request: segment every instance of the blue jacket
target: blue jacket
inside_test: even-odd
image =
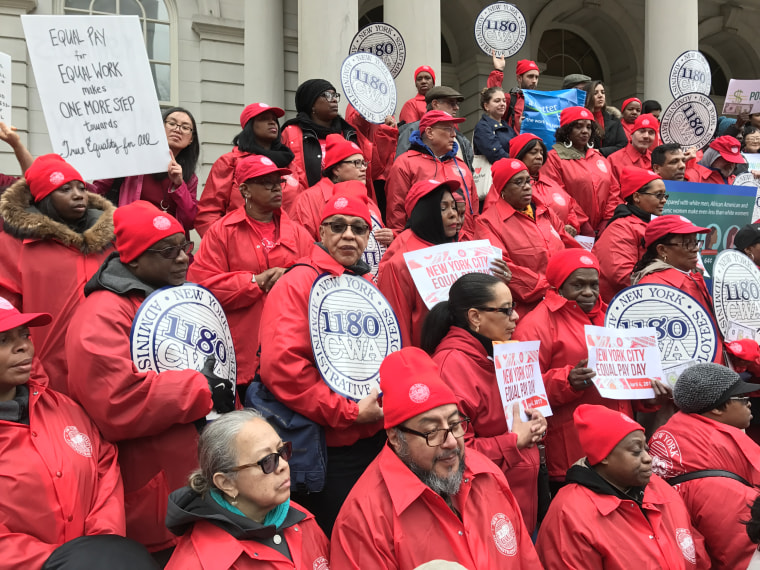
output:
[[[508,158],[509,141],[516,136],[515,130],[505,122],[495,120],[486,113],[484,113],[474,129],[473,144],[475,154],[483,154],[491,164],[502,158]]]

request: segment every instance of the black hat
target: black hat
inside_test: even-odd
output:
[[[734,248],[740,251],[757,243],[760,243],[760,224],[748,224],[739,229],[734,238]]]
[[[328,81],[323,79],[309,79],[302,83],[297,89],[295,95],[296,111],[310,114],[314,103],[320,95],[326,91],[331,90],[336,91],[335,87]]]

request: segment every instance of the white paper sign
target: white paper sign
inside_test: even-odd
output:
[[[602,397],[618,400],[654,398],[655,394],[651,384],[652,380],[664,381],[655,329],[650,327],[635,329],[617,329],[585,325],[585,334],[588,351],[588,367],[594,369],[597,375],[591,379]]]
[[[723,339],[727,342],[731,342],[739,340],[748,339],[756,340],[757,336],[757,331],[750,327],[734,321],[729,320],[727,333]]]
[[[503,407],[508,426],[511,432],[513,421],[512,409],[515,402],[519,402],[523,421],[530,420],[524,410],[529,409],[536,409],[546,416],[552,415],[552,411],[548,400],[539,365],[539,351],[540,341],[529,341],[525,342],[516,342],[494,343],[494,360],[496,376]]]
[[[576,235],[574,239],[585,249],[589,251],[592,251],[593,246],[595,242],[595,238],[588,236]]]
[[[492,246],[487,239],[462,242],[448,243],[405,253],[404,258],[418,292],[429,310],[438,303],[448,299],[448,292],[452,284],[464,274],[477,272],[484,273],[491,273],[490,267],[493,260],[502,258],[502,253],[500,249]]]
[[[22,15],[21,19],[47,125],[54,151],[68,161],[87,179],[113,178],[166,171],[170,154],[138,16],[42,16]]]
[[[11,94],[12,89],[11,66],[11,58],[8,54],[0,52],[0,120],[9,126],[12,124],[11,119],[11,111],[12,107]]]
[[[753,114],[760,112],[760,79],[756,80],[739,80],[731,79],[729,83],[722,112],[723,115]]]

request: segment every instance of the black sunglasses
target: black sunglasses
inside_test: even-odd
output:
[[[517,306],[517,303],[513,301],[511,306],[506,308],[500,307],[474,307],[475,309],[486,312],[499,312],[509,317],[512,315]]]
[[[353,234],[359,236],[365,235],[369,230],[369,226],[365,224],[348,224],[344,222],[336,221],[332,222],[327,222],[320,224],[323,226],[328,226],[333,234],[343,234],[350,225]]]
[[[264,474],[271,474],[278,468],[280,457],[286,461],[290,460],[292,453],[292,442],[287,442],[283,442],[283,446],[276,452],[268,455],[255,463],[245,464],[231,469],[230,472],[236,472],[256,466],[259,466]]]
[[[190,254],[194,248],[194,242],[190,241],[187,241],[182,244],[159,249],[147,249],[145,251],[157,253],[167,259],[176,259],[181,251],[183,251],[187,254]]]

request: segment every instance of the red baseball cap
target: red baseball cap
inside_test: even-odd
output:
[[[760,348],[757,342],[751,339],[743,339],[726,343],[726,348],[730,354],[740,359],[752,362],[757,362],[760,358]]]
[[[420,121],[419,130],[420,132],[424,132],[426,128],[430,127],[439,122],[452,123],[461,123],[465,121],[465,118],[455,117],[444,111],[438,110],[433,110],[425,113]]]
[[[356,143],[346,140],[341,134],[329,134],[326,138],[326,146],[324,163],[325,165],[325,170],[337,164],[348,157],[356,154],[360,154],[364,157],[362,150]]]
[[[580,404],[573,413],[574,422],[582,449],[586,455],[591,466],[596,465],[606,458],[623,439],[634,431],[645,431],[642,426],[625,414],[600,405]]]
[[[576,106],[569,107],[562,110],[560,116],[560,126],[562,127],[578,120],[594,120],[592,113],[584,107]]]
[[[367,197],[366,192],[362,195],[358,195],[353,191],[347,192],[335,192],[331,198],[326,202],[322,210],[320,223],[334,215],[356,216],[362,218],[371,228],[372,224],[368,206],[369,197]]]
[[[419,73],[424,71],[429,73],[432,77],[433,81],[433,83],[435,83],[436,77],[435,73],[432,67],[425,65],[423,65],[419,67],[414,71],[414,79],[416,80]]]
[[[540,137],[532,133],[521,133],[521,134],[511,139],[509,143],[509,155],[512,157],[517,157],[524,148],[530,141],[534,140],[538,140],[543,142]]]
[[[740,152],[741,148],[741,143],[735,138],[729,135],[725,135],[715,139],[710,143],[709,147],[719,152],[720,156],[726,161],[737,164],[743,164],[746,162]]]
[[[645,246],[647,248],[653,243],[668,234],[689,234],[693,233],[702,234],[710,233],[712,231],[707,228],[696,226],[686,217],[678,215],[664,215],[656,218],[648,224],[644,234]]]
[[[540,71],[537,65],[534,61],[525,59],[517,61],[516,70],[516,75],[522,75],[527,72],[533,70]]]
[[[621,185],[620,196],[624,199],[630,196],[655,179],[663,179],[659,175],[650,170],[628,166],[623,168],[621,179]]]
[[[143,200],[138,200],[116,209],[113,215],[114,231],[116,243],[116,249],[123,263],[129,263],[138,257],[154,244],[165,238],[179,233],[184,235],[185,231],[183,227],[173,216],[159,209],[151,203]]]
[[[52,320],[52,315],[45,313],[20,313],[9,301],[0,296],[0,332],[5,332],[20,326],[25,325],[31,327],[48,325]]]
[[[452,193],[460,188],[460,183],[453,180],[440,181],[433,179],[426,179],[419,181],[412,185],[406,197],[405,204],[405,209],[407,216],[411,216],[412,211],[420,199],[442,186],[447,187]]]
[[[244,108],[244,109],[240,116],[240,122],[241,128],[244,128],[248,121],[262,113],[268,111],[272,111],[277,118],[281,118],[285,113],[283,109],[276,107],[272,107],[265,103],[252,103]]]
[[[621,112],[625,110],[628,105],[634,102],[638,102],[641,107],[641,100],[635,97],[632,97],[625,100],[620,108]]]
[[[643,114],[638,116],[634,124],[633,132],[642,129],[652,129],[659,132],[659,123],[658,119],[651,114]]]
[[[237,161],[235,169],[235,178],[239,184],[251,179],[260,177],[272,173],[284,175],[290,175],[292,170],[285,168],[280,168],[270,159],[263,155],[249,155]]]
[[[528,171],[527,166],[520,160],[512,158],[501,158],[491,165],[491,170],[494,187],[500,194],[504,187],[514,175],[522,171]]]
[[[25,172],[24,176],[31,193],[35,202],[38,202],[65,184],[74,180],[83,181],[81,174],[58,154],[47,154],[38,157]]]
[[[546,278],[549,284],[558,290],[568,277],[577,269],[596,269],[598,273],[600,270],[598,259],[594,254],[582,248],[568,248],[554,253],[547,263],[546,272]]]

